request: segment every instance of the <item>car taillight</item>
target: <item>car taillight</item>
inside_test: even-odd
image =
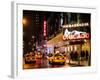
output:
[[[56,58],[59,59],[61,58]]]
[[[66,57],[63,58],[66,59]]]
[[[60,58],[58,59],[62,59],[64,58]]]

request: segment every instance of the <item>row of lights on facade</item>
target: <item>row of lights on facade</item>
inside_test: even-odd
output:
[[[63,28],[67,28],[74,27],[80,27],[89,26],[89,23],[76,23],[78,24],[73,24],[63,25]]]

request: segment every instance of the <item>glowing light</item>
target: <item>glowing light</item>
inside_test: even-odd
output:
[[[74,24],[74,27],[78,26],[76,25],[78,24]]]
[[[77,46],[75,44],[74,49],[76,52],[77,50]]]
[[[85,33],[83,34],[71,35],[66,35],[68,36],[64,35],[63,36],[63,40],[70,40],[75,39],[73,40],[78,39],[82,39],[89,38],[89,33]]]
[[[22,21],[23,25],[26,25],[27,24],[27,20],[24,18]]]
[[[72,23],[71,27],[75,26],[73,25]]]
[[[71,27],[71,24],[68,26]]]
[[[46,36],[46,21],[44,21],[44,36]]]
[[[64,28],[73,27],[80,27],[89,26],[89,23],[85,22],[87,23],[81,23],[71,24],[61,26]]]
[[[67,49],[68,53],[70,51],[68,46]]]
[[[71,51],[73,51],[73,47],[71,45],[70,47]]]

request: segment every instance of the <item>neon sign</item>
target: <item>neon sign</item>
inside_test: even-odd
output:
[[[46,36],[46,21],[44,21],[44,36]]]
[[[66,29],[64,35],[63,36],[63,40],[70,40],[74,39],[72,40],[81,39],[87,39],[91,36],[89,35],[91,34],[84,32],[74,30],[70,32]]]
[[[89,38],[89,33],[84,33],[86,34],[82,34],[72,35],[65,36],[67,35],[63,35],[63,40],[67,40],[71,39],[69,40],[74,39],[84,39]]]

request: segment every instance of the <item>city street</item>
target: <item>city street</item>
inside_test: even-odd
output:
[[[68,13],[59,12],[55,12],[39,11],[23,10],[23,21],[22,19],[23,25],[23,57],[23,69],[31,69],[50,68],[59,68],[76,67],[91,66],[91,28],[90,19],[91,15],[89,14],[76,13],[72,13],[66,12]],[[58,64],[59,63],[61,64]]]
[[[54,65],[50,64],[49,63],[47,59],[36,59],[36,63],[26,64],[25,65],[25,61],[23,66],[25,70],[26,69],[30,69],[43,68],[55,68],[58,67],[56,68],[61,67],[69,67],[69,65],[67,64],[63,65],[57,64],[56,65],[52,64]]]
[[[31,63],[27,64],[26,65],[24,61],[23,68],[24,69],[34,69],[47,68],[62,68],[73,67],[84,66],[88,66],[88,61],[80,61],[80,65],[78,65],[78,61],[70,61],[70,64],[68,59],[67,58],[65,65],[57,64],[49,64],[48,60],[46,59],[36,59],[36,63]]]

